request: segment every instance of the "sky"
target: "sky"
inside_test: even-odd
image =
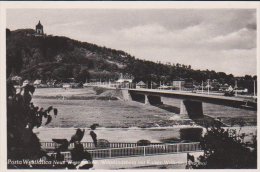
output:
[[[27,28],[35,29],[35,25],[40,21],[44,27],[44,32],[47,34],[65,36],[85,42],[94,43],[98,45],[119,50],[123,50],[139,59],[174,63],[189,65],[194,69],[199,69],[203,70],[207,69],[219,72],[224,72],[238,76],[244,76],[245,74],[256,75],[256,42],[257,38],[256,23],[256,9],[8,9],[6,23],[8,28],[12,30]]]

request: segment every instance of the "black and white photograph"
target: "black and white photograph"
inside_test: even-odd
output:
[[[157,2],[112,2],[93,2],[96,6],[91,8],[91,2],[74,7],[72,2],[42,4],[38,2],[34,7],[21,4],[2,6],[4,38],[4,52],[1,52],[1,61],[4,61],[4,75],[0,75],[5,79],[5,112],[1,121],[6,126],[3,132],[6,143],[3,167],[7,170],[14,169],[25,169],[66,170],[74,169],[105,170],[184,169],[250,169],[257,170],[257,127],[257,96],[258,92],[257,85],[258,55],[257,38],[259,3],[255,2],[243,7],[232,6],[232,3],[222,8],[212,5],[207,8],[199,5],[178,7],[178,3],[166,2],[161,5]]]

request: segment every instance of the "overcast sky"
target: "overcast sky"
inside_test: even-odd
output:
[[[40,19],[44,27],[44,32],[49,34],[66,36],[78,40],[93,43],[115,49],[126,51],[137,58],[155,61],[178,63],[190,65],[195,69],[206,69],[231,73],[237,76],[248,74],[256,75],[256,10],[250,9],[222,9],[212,10],[198,9],[194,10],[190,9],[145,9],[132,10],[92,9],[73,9],[56,10],[16,9],[7,11],[7,27],[12,30],[24,28],[34,28]]]

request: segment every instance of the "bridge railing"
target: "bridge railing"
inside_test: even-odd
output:
[[[121,148],[130,147],[134,147],[138,146],[137,143],[118,142],[110,142],[108,146],[108,148]],[[54,142],[41,142],[42,148],[49,149],[54,149],[58,147],[60,145]],[[96,149],[96,148],[93,142],[80,142],[82,143],[84,148],[89,149]],[[161,145],[164,143],[150,143],[150,145]],[[70,149],[74,148],[74,144],[73,143],[69,145],[69,149]]]
[[[103,159],[110,158],[123,157],[140,156],[144,156],[160,154],[168,154],[177,153],[188,152],[201,151],[200,143],[198,142],[193,142],[191,143],[187,143],[167,144],[156,145],[144,146],[129,147],[121,148],[114,148],[102,149],[88,150],[88,151],[92,156],[93,159]],[[71,156],[70,152],[61,152],[64,156],[65,160],[71,160]],[[54,155],[55,158],[56,153],[50,153],[50,155]]]

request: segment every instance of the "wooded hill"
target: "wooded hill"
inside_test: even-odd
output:
[[[105,81],[118,79],[120,73],[133,75],[136,81],[142,80],[145,82],[149,81],[169,83],[175,79],[189,79],[199,83],[208,79],[215,79],[222,83],[234,84],[234,75],[221,72],[217,72],[210,70],[193,70],[190,65],[183,65],[178,63],[174,64],[163,64],[159,62],[154,62],[138,59],[123,51],[108,48],[85,42],[82,42],[65,37],[45,35],[47,36],[34,36],[34,29],[21,29],[13,31],[7,30],[7,77],[11,74],[21,75],[23,77],[30,80],[41,79],[46,81],[52,79],[64,81],[68,78],[74,78],[78,81],[86,82],[86,80],[100,80]],[[247,75],[240,80],[253,80],[252,76]]]

